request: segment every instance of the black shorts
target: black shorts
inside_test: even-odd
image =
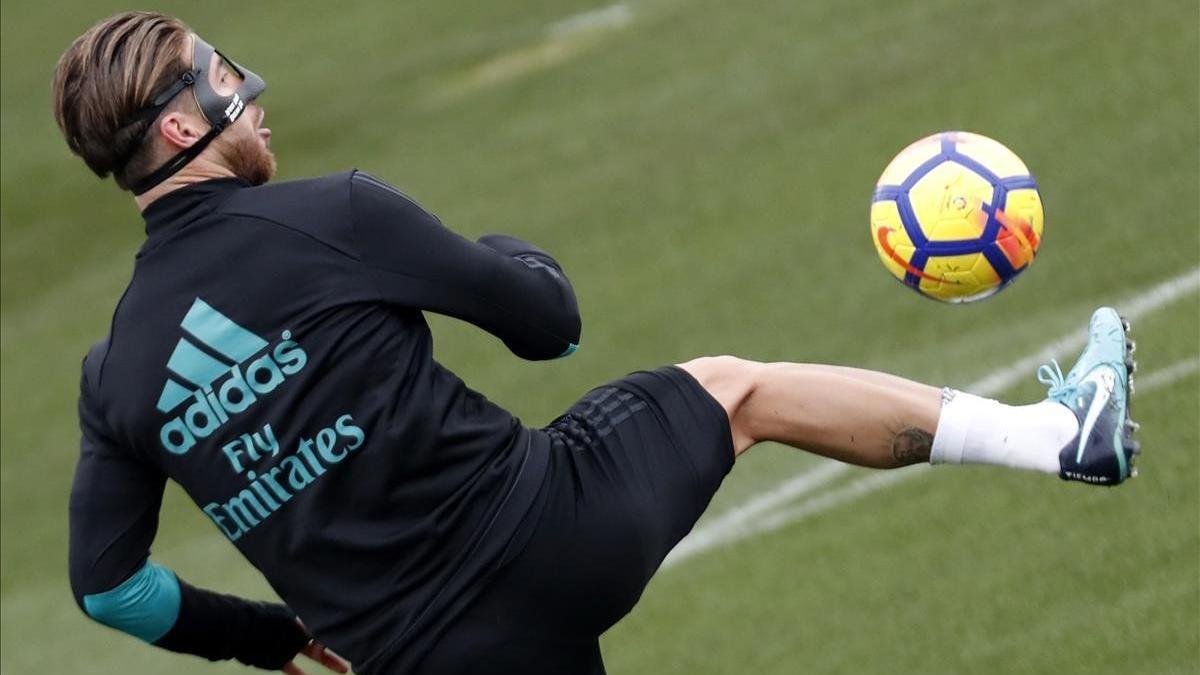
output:
[[[731,467],[735,457],[726,411],[689,374],[675,366],[648,372],[638,372],[592,391],[542,431],[550,439],[547,475],[514,548],[481,595],[434,645],[417,671],[423,675],[512,674],[595,675],[605,673],[597,638],[631,610],[666,555],[693,527]]]

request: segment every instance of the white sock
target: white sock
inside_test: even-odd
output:
[[[1060,472],[1059,451],[1078,434],[1078,419],[1067,407],[1052,401],[1044,401],[1033,405],[1013,406],[947,388],[944,392],[941,413],[931,450],[930,464],[989,464],[1056,474]]]

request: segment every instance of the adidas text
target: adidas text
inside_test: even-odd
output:
[[[186,454],[198,440],[212,435],[234,416],[249,409],[260,397],[271,393],[290,376],[302,370],[307,362],[307,354],[291,337],[291,331],[282,332],[282,341],[257,358],[245,364],[234,364],[223,381],[210,383],[192,392],[190,405],[179,415],[166,422],[160,429],[160,440],[165,450],[178,455]]]

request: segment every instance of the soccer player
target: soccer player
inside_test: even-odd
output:
[[[521,359],[540,360],[569,356],[579,345],[581,324],[573,291],[561,266],[547,252],[511,236],[491,235],[474,242],[457,236],[414,201],[378,179],[357,171],[278,184],[261,104],[265,82],[167,15],[133,12],[107,18],[83,34],[62,54],[54,76],[54,114],[69,146],[97,174],[132,192],[148,233],[106,336],[84,358],[79,409],[83,443],[70,500],[70,583],[87,616],[164,649],[301,674],[300,654],[335,672],[348,668],[327,646],[351,660],[358,673],[603,673],[597,637],[629,611],[670,549],[691,529],[738,456],[760,441],[777,441],[853,464],[884,469],[922,462],[991,464],[1043,472],[1086,483],[1115,485],[1130,477],[1135,446],[1128,410],[1132,361],[1126,326],[1111,308],[1095,312],[1084,354],[1065,378],[1054,364],[1038,374],[1051,387],[1047,401],[1016,407],[883,374],[841,367],[706,357],[623,378],[593,390],[545,428],[527,428],[434,361],[424,310],[451,315],[493,334]],[[286,605],[252,602],[194,587],[149,557],[166,480],[178,482],[219,531],[262,573]]]

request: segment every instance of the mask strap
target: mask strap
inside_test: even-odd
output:
[[[211,129],[194,144],[178,153],[153,172],[130,186],[130,188],[134,195],[141,195],[159,184],[178,171],[200,154],[224,128],[223,122],[213,125]]]
[[[170,87],[155,97],[151,104],[142,110],[127,124],[157,117],[165,106],[176,96],[186,88],[193,85],[200,75],[200,68],[196,68],[184,72],[176,82]]]
[[[123,129],[138,124],[157,119],[165,107],[182,91],[195,83],[200,72],[199,69],[192,69],[183,73],[171,86],[154,98],[152,102],[129,119],[119,128]],[[141,138],[131,146],[115,165],[117,172],[123,171],[145,142],[145,136],[150,127],[143,129]]]

